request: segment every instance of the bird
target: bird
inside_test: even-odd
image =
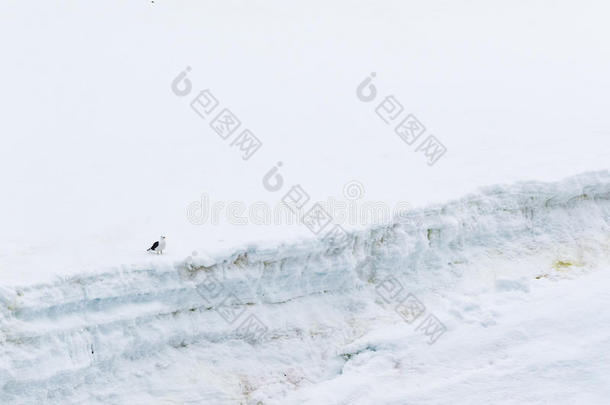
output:
[[[166,245],[165,236],[161,236],[159,241],[155,241],[152,245],[147,251],[153,251],[159,253],[157,254],[162,254],[165,249]]]

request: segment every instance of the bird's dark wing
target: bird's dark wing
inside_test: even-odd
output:
[[[156,243],[155,241],[149,250],[154,250],[159,246],[159,242],[157,240]]]

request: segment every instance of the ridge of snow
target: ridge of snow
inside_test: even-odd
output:
[[[117,270],[62,278],[50,283],[14,287],[0,286],[0,402],[16,403],[49,402],[128,403],[136,393],[151,400],[174,399],[204,403],[303,403],[310,392],[329,386],[361,359],[402,346],[396,335],[410,345],[427,347],[425,337],[418,335],[383,298],[378,288],[391,276],[445,324],[447,331],[432,348],[439,347],[464,324],[495,325],[494,314],[477,306],[472,297],[493,291],[519,301],[534,283],[577,278],[610,263],[610,175],[607,171],[578,175],[557,183],[525,182],[512,185],[493,186],[451,202],[423,208],[396,218],[394,223],[349,233],[347,240],[336,243],[314,239],[262,249],[253,246],[213,258],[196,256],[178,263],[142,268],[124,267]],[[253,314],[268,329],[263,336],[251,341],[238,332],[245,319]],[[219,313],[222,301],[231,294],[236,300],[230,308],[241,315],[230,324]],[[217,281],[222,294],[212,297],[205,294],[210,279]],[[184,380],[163,381],[163,376],[184,373]],[[393,337],[384,333],[385,328],[392,328]]]

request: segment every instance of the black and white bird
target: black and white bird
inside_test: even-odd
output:
[[[153,244],[147,251],[153,251],[159,253],[157,254],[162,254],[165,249],[166,245],[165,236],[161,236],[159,241],[155,241]]]

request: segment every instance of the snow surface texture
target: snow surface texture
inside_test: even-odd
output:
[[[412,208],[454,200],[481,186],[525,180],[558,181],[574,174],[606,169],[610,160],[608,98],[610,91],[610,2],[597,0],[580,4],[569,0],[490,1],[318,0],[295,2],[276,0],[173,1],[169,0],[37,1],[0,1],[0,39],[3,51],[2,76],[0,168],[3,198],[0,213],[0,279],[12,284],[49,281],[55,277],[107,269],[119,263],[141,263],[143,250],[162,234],[168,236],[168,251],[163,260],[179,260],[198,247],[214,253],[252,242],[271,244],[310,236],[306,227],[269,226],[194,226],[185,219],[184,210],[204,192],[215,201],[265,202],[273,207],[293,184],[302,184],[314,201],[341,197],[342,185],[354,179],[366,186],[366,201],[408,202]],[[230,139],[224,140],[189,106],[200,90],[207,89],[263,142],[263,147],[246,163]],[[431,169],[416,144],[409,146],[375,112],[380,102],[391,94],[428,129],[447,147],[447,152]],[[273,194],[262,187],[261,179],[280,160],[286,188]],[[189,65],[193,92],[180,98],[171,91],[172,80]],[[367,104],[357,97],[356,88],[374,71],[377,99]]]
[[[557,183],[532,182],[487,188],[459,200],[414,211],[390,224],[348,234],[348,239],[334,242],[314,240],[269,249],[253,247],[213,259],[200,254],[179,263],[71,276],[48,283],[20,287],[0,286],[0,402],[15,404],[54,403],[131,404],[299,404],[590,403],[607,403],[610,393],[610,338],[607,334],[610,272],[610,173],[600,172],[576,176]]]

